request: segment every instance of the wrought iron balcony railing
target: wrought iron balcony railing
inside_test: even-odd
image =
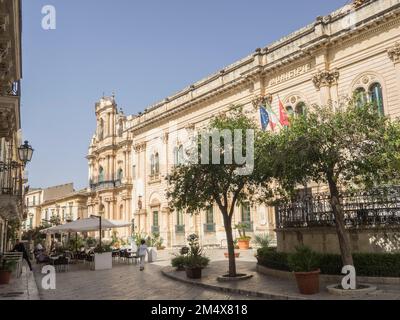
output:
[[[394,186],[389,188],[376,189],[368,192],[347,193],[341,199],[344,215],[344,220],[346,228],[366,228],[386,226],[400,226],[400,186]],[[276,206],[275,210],[277,229],[292,228],[335,227],[335,218],[330,203],[329,195],[325,194],[318,195],[309,195],[295,201],[281,204]]]
[[[175,233],[185,233],[185,225],[175,225]]]
[[[11,161],[5,162],[0,161],[0,194],[4,195],[17,196],[19,197],[23,195],[23,190],[22,167],[19,163],[15,161]]]
[[[155,233],[159,233],[160,231],[160,227],[155,225],[151,228],[153,235]]]
[[[111,181],[103,181],[95,183],[91,182],[90,184],[90,188],[93,192],[96,191],[111,189],[121,186],[121,180],[113,180]]]

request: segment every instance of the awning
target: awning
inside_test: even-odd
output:
[[[75,232],[82,232],[99,231],[100,227],[100,219],[93,217],[94,218],[89,218],[77,220],[63,225],[56,226],[42,230],[39,232],[46,234],[64,233]],[[133,224],[130,222],[112,220],[108,220],[103,218],[101,220],[101,226],[102,230],[118,228],[131,226]]]

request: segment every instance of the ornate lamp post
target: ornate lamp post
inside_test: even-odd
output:
[[[24,163],[24,165],[25,167],[27,163],[31,161],[34,149],[29,145],[28,141],[25,141],[23,145],[22,145],[18,148],[18,152],[20,160]]]

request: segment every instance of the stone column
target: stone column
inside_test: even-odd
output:
[[[391,59],[395,66],[396,77],[397,87],[397,91],[398,95],[397,99],[400,99],[400,42],[396,42],[394,46],[391,47],[387,49],[390,60]]]
[[[325,71],[320,71],[312,77],[312,80],[316,88],[320,93],[320,104],[323,105],[328,105],[332,100],[331,94],[331,90],[330,89],[332,85],[337,85],[337,81],[339,77],[339,72],[336,70],[332,71],[324,70]]]

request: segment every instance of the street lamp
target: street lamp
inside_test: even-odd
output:
[[[26,163],[31,161],[34,149],[29,145],[28,141],[25,141],[23,145],[22,145],[18,148],[18,152],[20,160],[26,165]]]

